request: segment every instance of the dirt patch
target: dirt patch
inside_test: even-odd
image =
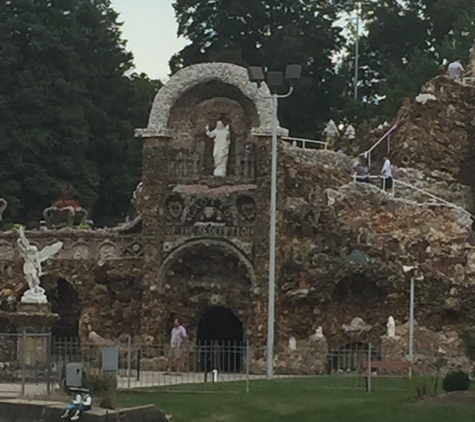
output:
[[[450,406],[475,406],[475,391],[454,391],[456,392],[445,393],[435,396],[425,397],[417,401],[417,404],[427,405]]]

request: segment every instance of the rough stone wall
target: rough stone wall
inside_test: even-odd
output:
[[[111,230],[91,231],[83,231],[71,229],[38,231],[25,232],[28,239],[40,248],[55,241],[62,241],[64,246],[56,257],[44,263],[42,283],[54,308],[57,302],[65,298],[58,296],[57,282],[61,279],[68,283],[77,294],[77,303],[71,303],[72,310],[59,306],[64,318],[70,317],[69,311],[78,316],[78,333],[82,341],[90,342],[89,334],[92,330],[100,336],[112,339],[119,338],[122,334],[136,334],[140,328],[140,319],[138,315],[140,310],[142,266],[141,261],[142,240],[135,235],[125,236]],[[1,302],[1,310],[13,312],[23,293],[27,288],[22,269],[22,261],[16,248],[17,234],[13,232],[1,233],[0,242],[0,275],[2,282],[0,294]],[[4,321],[3,330],[13,329]],[[67,334],[72,336],[77,333]]]
[[[418,262],[425,279],[416,286],[416,317],[420,324],[436,331],[449,327],[462,333],[474,323],[475,315],[472,311],[475,297],[472,292],[475,281],[473,270],[475,237],[470,229],[460,225],[448,209],[440,207],[433,208],[417,206],[404,201],[396,200],[376,189],[358,184],[348,183],[352,160],[327,152],[307,152],[288,147],[284,151],[287,164],[282,175],[286,188],[287,203],[284,208],[284,236],[281,241],[284,262],[280,269],[278,322],[280,341],[295,335],[296,339],[306,339],[318,326],[322,325],[330,345],[342,346],[348,343],[372,341],[376,345],[380,343],[388,316],[393,315],[401,324],[408,319],[408,283],[402,271],[402,264]],[[358,316],[368,324],[368,331],[356,336],[342,326]]]

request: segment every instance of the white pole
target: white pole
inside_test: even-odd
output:
[[[415,281],[414,274],[412,274],[410,284],[410,305],[409,328],[409,378],[412,378],[413,360],[413,347],[414,325],[414,297],[415,285],[414,287]]]
[[[360,14],[359,7],[360,7],[359,3],[355,3],[356,11],[356,32],[355,55],[355,65],[354,88],[354,99],[358,101],[358,90],[359,68],[359,26]]]
[[[269,269],[268,304],[268,327],[267,350],[267,380],[271,380],[273,376],[274,338],[274,324],[275,302],[275,283],[276,227],[276,205],[277,183],[277,119],[278,97],[274,93],[273,98],[272,140],[272,162],[271,183],[270,234]]]

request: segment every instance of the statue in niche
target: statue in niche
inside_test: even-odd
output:
[[[391,338],[395,337],[396,333],[396,327],[394,318],[391,315],[388,319],[387,326],[387,335],[390,339]]]
[[[21,299],[21,303],[47,303],[47,298],[45,294],[45,290],[40,286],[40,277],[43,275],[42,270],[41,263],[52,257],[59,252],[63,245],[63,242],[57,242],[52,245],[44,247],[40,252],[36,246],[30,244],[24,233],[23,229],[19,229],[18,245],[22,256],[24,260],[23,271],[29,287]]]
[[[214,139],[213,159],[214,157],[214,176],[221,177],[225,177],[226,175],[228,158],[229,157],[230,137],[230,130],[229,125],[224,126],[223,121],[217,121],[216,128],[212,131],[209,130],[209,125],[206,126],[206,133],[208,137]]]

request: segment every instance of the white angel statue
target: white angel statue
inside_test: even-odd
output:
[[[214,176],[222,177],[226,176],[227,169],[227,165],[229,153],[230,141],[230,130],[229,125],[224,126],[223,121],[217,121],[216,128],[212,131],[209,130],[209,125],[206,126],[206,133],[208,137],[214,139],[214,148],[213,152],[214,162]]]
[[[21,255],[24,259],[23,269],[29,288],[24,294],[21,300],[22,303],[47,303],[47,298],[45,294],[45,290],[40,286],[40,278],[43,274],[42,272],[41,263],[45,261],[60,251],[63,245],[63,242],[57,242],[52,245],[44,247],[40,252],[36,246],[30,244],[24,233],[23,229],[19,229],[19,237],[17,240]]]

